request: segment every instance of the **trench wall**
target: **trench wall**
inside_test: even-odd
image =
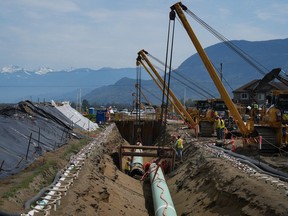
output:
[[[115,123],[122,137],[126,140],[131,144],[133,145],[137,141],[138,135],[139,133],[142,141],[142,144],[146,146],[152,146],[155,141],[160,134],[161,128],[161,121],[154,120],[144,121],[139,122],[131,120],[126,120],[128,121],[115,121]]]

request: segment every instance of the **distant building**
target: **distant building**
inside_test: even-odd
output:
[[[233,94],[233,99],[235,103],[239,103],[247,106],[252,104],[256,102],[260,107],[266,104],[266,100],[269,96],[271,91],[274,90],[288,90],[288,87],[284,84],[280,82],[270,82],[267,84],[258,89],[257,90],[254,94],[254,97],[252,93],[252,92],[255,87],[259,84],[260,80],[254,80],[240,87],[232,92]]]

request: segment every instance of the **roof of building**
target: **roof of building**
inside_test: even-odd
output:
[[[252,91],[260,81],[260,79],[255,79],[238,88],[233,91],[233,93],[238,93]],[[272,81],[274,82],[270,82],[266,85],[261,88],[258,89],[257,92],[261,92],[261,90],[263,91],[267,91],[267,85],[270,86],[270,89],[283,90],[287,90],[288,88],[286,85],[280,82],[278,82]]]

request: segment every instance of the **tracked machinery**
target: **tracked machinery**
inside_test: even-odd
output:
[[[250,145],[255,146],[262,142],[261,148],[261,152],[273,152],[278,151],[281,146],[282,142],[283,132],[283,124],[286,123],[286,117],[288,113],[286,106],[288,102],[287,92],[282,91],[278,91],[272,92],[271,100],[273,104],[263,117],[266,121],[266,123],[263,122],[262,125],[254,127],[254,123],[253,119],[250,119],[245,123],[242,118],[235,105],[228,94],[224,86],[211,62],[206,54],[194,32],[185,16],[184,12],[189,11],[187,7],[180,2],[179,2],[171,6],[170,19],[177,15],[198,53],[207,70],[217,89],[221,96],[221,98],[225,103],[231,115],[234,119],[241,133],[243,138],[243,142],[244,146]],[[268,78],[275,77],[287,85],[286,81],[283,77],[279,76],[279,69],[276,69],[267,74]],[[244,56],[248,62],[251,61]],[[172,12],[176,15],[171,15]]]
[[[288,138],[287,134],[288,130],[288,89],[284,90],[272,90],[267,97],[268,106],[261,110],[262,112],[258,110],[252,110],[251,117],[256,120],[256,124],[254,126],[255,130],[263,137],[263,147],[265,150],[265,147],[272,143],[276,149],[279,147],[287,147],[288,142]],[[251,98],[255,97],[258,91],[266,87],[268,83],[275,79],[279,80],[281,82],[288,87],[288,80],[280,75],[281,68],[275,68],[264,76],[256,86],[255,86],[250,94]],[[257,119],[258,114],[261,118]]]
[[[200,100],[196,101],[196,107],[194,108],[186,109],[181,103],[175,95],[171,89],[169,89],[169,100],[171,104],[176,111],[181,117],[187,123],[189,127],[196,129],[199,125],[200,131],[198,127],[197,130],[198,132],[198,129],[202,137],[210,137],[214,135],[215,131],[215,119],[216,115],[220,115],[224,120],[227,116],[227,108],[223,100],[214,98],[205,100]],[[150,55],[147,51],[143,50],[138,52],[137,65],[142,65],[149,74],[160,89],[162,92],[165,84],[164,81],[148,58]]]
[[[257,132],[255,131],[253,126],[250,122],[246,125],[237,109],[237,108],[231,99],[228,93],[218,75],[216,71],[201,45],[199,41],[191,27],[184,13],[188,8],[179,2],[171,6],[170,19],[174,17],[174,20],[177,14],[179,19],[181,22],[187,33],[198,53],[207,70],[217,89],[221,96],[221,98],[225,103],[231,115],[234,119],[243,137],[251,140],[255,140],[258,136]],[[173,12],[175,15],[171,15]]]
[[[213,108],[219,108],[221,103],[225,105],[225,103],[220,99],[215,99],[215,98],[204,100],[197,100],[197,107],[189,107],[186,109],[176,97],[172,90],[168,90],[169,98],[168,98],[170,102],[173,107],[183,120],[187,123],[189,127],[195,129],[197,124],[197,131],[199,131],[199,127],[201,128],[200,130],[201,136],[206,136],[210,137],[214,135],[215,129],[214,125],[215,119]],[[164,81],[148,58],[148,57],[155,60],[163,66],[167,67],[163,62],[144,50],[140,50],[138,54],[137,62],[142,65],[153,79],[160,89],[167,97],[167,92],[163,89],[168,89],[167,84],[163,85]],[[189,84],[190,82],[197,87],[197,89],[190,87],[192,86],[187,86],[188,88],[202,96],[207,98],[207,96],[201,92],[202,89],[208,96],[215,97],[205,89],[195,83],[191,80],[188,79],[186,80]],[[182,81],[175,77],[175,74],[180,75],[177,70],[173,70],[174,76],[170,75],[179,82]],[[220,108],[218,110],[220,113],[224,110]]]
[[[228,120],[229,116],[229,113],[224,101],[222,99],[216,98],[211,98],[213,99],[200,100],[196,100],[195,103],[195,107],[191,107],[187,109],[190,115],[191,115],[193,119],[198,119],[195,121],[199,122],[199,132],[202,137],[210,137],[214,135],[215,133],[215,120],[217,116],[221,116],[224,120]]]

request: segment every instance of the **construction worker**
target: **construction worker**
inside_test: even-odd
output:
[[[225,123],[221,116],[216,116],[216,127],[217,139],[220,140],[224,138],[224,135]]]
[[[218,141],[220,138],[220,126],[221,124],[219,116],[217,115],[215,119],[216,127],[216,132]]]
[[[223,117],[219,117],[220,119],[220,138],[221,140],[224,139],[225,125],[225,121],[221,118]]]
[[[182,154],[183,148],[183,140],[179,134],[178,136],[175,144],[176,152],[177,152],[177,156],[180,160],[182,163],[182,159],[183,153]]]
[[[131,167],[132,167],[131,158],[129,158],[131,157],[127,158],[127,160],[125,164],[124,169],[125,174],[130,175]]]

